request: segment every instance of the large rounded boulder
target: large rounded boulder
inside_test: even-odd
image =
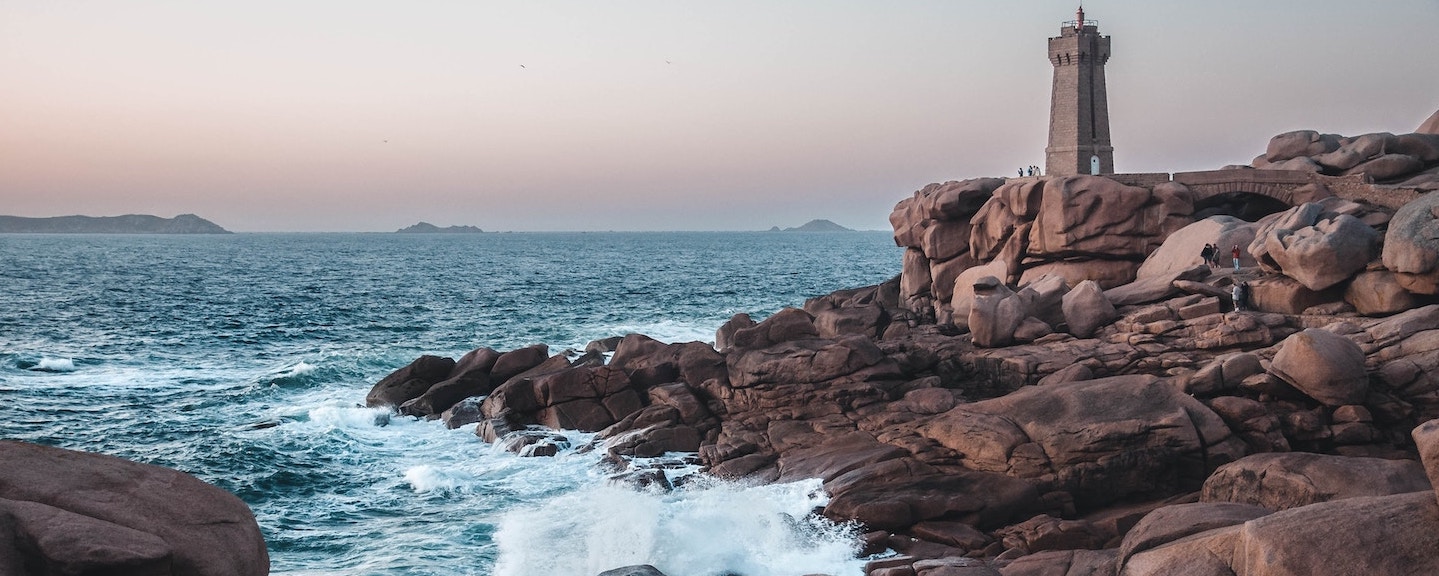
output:
[[[267,548],[250,509],[234,495],[179,471],[108,456],[12,441],[0,441],[0,520],[0,574],[88,574],[202,576],[262,576],[270,572]]]
[[[1359,273],[1346,287],[1344,297],[1360,314],[1372,316],[1392,314],[1419,307],[1419,300],[1401,286],[1395,274],[1386,270],[1377,270]]]
[[[1365,355],[1359,346],[1347,338],[1322,329],[1306,329],[1283,340],[1271,364],[1270,372],[1311,398],[1330,406],[1362,404],[1368,392],[1368,377],[1365,367]]]
[[[1337,198],[1329,198],[1318,202],[1308,202],[1261,220],[1253,240],[1247,249],[1260,266],[1270,271],[1279,272],[1298,281],[1311,291],[1320,291],[1342,282],[1361,270],[1380,253],[1381,234],[1354,215],[1363,211],[1360,205]]]
[[[1427,194],[1400,207],[1389,223],[1382,251],[1382,260],[1385,267],[1397,274],[1400,285],[1411,292],[1422,294],[1439,294],[1439,195]]]

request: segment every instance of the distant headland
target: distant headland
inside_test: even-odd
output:
[[[810,221],[799,227],[793,227],[781,229],[777,226],[771,228],[770,232],[853,232],[854,230],[837,224],[829,220],[823,219],[818,219]]]
[[[164,218],[152,215],[131,214],[122,216],[96,217],[79,215],[37,218],[13,216],[0,216],[0,233],[88,233],[111,234],[231,234],[231,232],[205,219],[193,214],[182,214],[172,218]]]
[[[426,222],[419,222],[419,223],[396,231],[396,233],[403,233],[408,234],[417,233],[421,234],[438,233],[457,233],[466,234],[485,233],[482,229],[472,226],[450,226],[442,228]]]

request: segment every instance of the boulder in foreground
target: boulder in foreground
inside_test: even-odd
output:
[[[178,471],[108,456],[5,440],[0,445],[0,514],[0,574],[79,574],[209,576],[261,576],[269,573],[267,548],[250,509],[234,495]]]

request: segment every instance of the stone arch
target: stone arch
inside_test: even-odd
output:
[[[1194,202],[1196,219],[1222,213],[1252,221],[1265,215],[1284,210],[1308,199],[1296,197],[1296,190],[1314,183],[1314,175],[1306,172],[1294,171],[1241,169],[1199,172],[1175,173],[1172,180],[1183,184],[1188,188]]]
[[[1194,203],[1193,220],[1199,220],[1218,215],[1228,215],[1250,222],[1254,222],[1265,216],[1289,209],[1293,205],[1271,195],[1237,190],[1229,192],[1209,194],[1200,199],[1196,199]]]

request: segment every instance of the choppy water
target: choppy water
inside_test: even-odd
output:
[[[808,523],[803,518],[823,497],[816,483],[755,487],[713,484],[660,495],[607,485],[594,455],[567,451],[554,458],[521,458],[491,449],[467,428],[457,430],[358,406],[373,382],[425,352],[457,356],[480,345],[505,350],[542,341],[556,351],[608,336],[638,331],[666,341],[713,340],[714,329],[738,311],[761,317],[831,290],[877,283],[899,272],[900,254],[886,233],[560,233],[435,236],[379,234],[248,234],[222,236],[0,235],[0,437],[110,454],[176,468],[234,492],[253,508],[270,548],[274,574],[544,574],[589,576],[625,564],[652,563],[673,576],[734,573],[750,576],[814,573],[859,573],[842,527]]]

